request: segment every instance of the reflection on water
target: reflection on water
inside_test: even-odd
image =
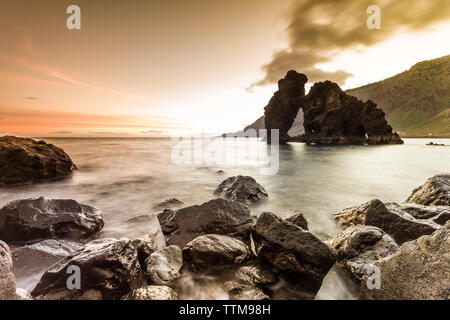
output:
[[[426,139],[405,139],[405,145],[371,146],[310,146],[295,143],[280,147],[279,172],[274,176],[261,175],[259,163],[234,165],[208,164],[174,164],[170,158],[174,142],[170,139],[45,139],[65,149],[80,169],[72,177],[61,181],[1,189],[0,196],[0,206],[16,199],[43,196],[51,198],[71,198],[80,202],[97,206],[104,213],[105,225],[101,237],[134,237],[145,233],[157,236],[159,242],[163,241],[159,231],[159,226],[155,217],[146,224],[123,223],[128,219],[143,214],[156,213],[151,207],[167,198],[178,198],[187,205],[205,202],[212,198],[214,188],[226,177],[239,174],[252,176],[265,187],[269,194],[269,201],[250,209],[255,215],[263,211],[270,211],[282,216],[299,209],[303,211],[313,233],[323,239],[327,239],[339,233],[340,229],[331,217],[333,212],[377,198],[383,201],[403,202],[413,189],[435,174],[450,172],[450,147],[425,146]],[[318,298],[349,298],[354,297],[345,278],[332,271],[327,277]],[[266,150],[257,146],[265,142],[247,139],[243,145],[253,145],[252,150]],[[230,148],[225,152],[243,152],[241,148]],[[439,142],[450,145],[450,138]],[[224,170],[225,174],[217,174],[217,170]]]

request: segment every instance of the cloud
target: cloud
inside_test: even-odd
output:
[[[38,100],[39,98],[31,96],[28,96],[24,99],[31,100]]]
[[[334,55],[343,50],[361,46],[370,46],[387,39],[400,31],[418,31],[450,18],[450,0],[440,0],[427,1],[419,0],[339,0],[300,0],[294,2],[290,11],[289,22],[287,29],[289,45],[287,49],[278,51],[274,53],[270,62],[261,67],[265,74],[263,79],[253,83],[250,87],[274,83],[284,76],[288,70],[293,69],[306,74],[311,82],[319,81],[327,79],[342,84],[352,75],[344,70],[326,71],[317,68],[317,64],[331,61]],[[371,5],[378,5],[381,10],[381,29],[368,29],[366,23],[368,17],[367,8]]]
[[[67,134],[71,134],[74,132],[65,130],[61,130],[59,131],[54,131],[51,133],[56,134],[65,134],[63,135]]]

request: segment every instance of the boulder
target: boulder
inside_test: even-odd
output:
[[[169,198],[171,199],[167,199],[160,203],[153,206],[153,209],[156,210],[172,209],[175,208],[182,206],[184,203],[181,201],[175,198]]]
[[[179,300],[178,296],[175,291],[173,291],[170,287],[164,286],[152,286],[154,285],[134,290],[121,298],[121,300]]]
[[[302,292],[303,299],[313,299],[320,287],[325,276],[336,261],[336,255],[335,251],[308,231],[302,229],[293,224],[283,220],[272,213],[266,212],[262,212],[252,229],[252,237],[254,241],[256,252],[259,258],[270,264],[279,275],[298,290]]]
[[[92,241],[85,245],[82,250],[76,251],[75,253],[64,258],[50,267],[44,274],[37,285],[31,293],[35,297],[42,299],[48,299],[52,300],[57,299],[118,299],[132,290],[139,288],[142,284],[141,269],[138,260],[137,252],[129,239],[113,239],[107,238]],[[67,283],[71,275],[76,276],[71,267],[77,266],[80,270],[81,282],[81,289],[68,289]]]
[[[231,266],[240,264],[252,256],[252,252],[248,246],[240,240],[222,235],[211,234],[200,236],[188,243],[183,250],[183,255],[187,263],[191,266],[194,271],[215,270],[224,269]]]
[[[338,145],[342,145],[385,144],[402,144],[403,142],[397,133],[393,132],[392,128],[387,122],[385,118],[385,113],[371,100],[364,102],[353,96],[348,95],[335,83],[328,81],[315,83],[307,95],[301,101],[301,108],[303,109],[305,133],[302,140],[307,143]]]
[[[145,261],[151,254],[157,250],[157,248],[154,242],[152,237],[149,235],[145,235],[140,237],[133,240],[132,241],[132,245],[136,248],[138,256],[138,259],[141,266],[145,266]]]
[[[353,226],[348,228],[335,238],[330,241],[330,245],[337,251],[338,263],[340,267],[350,273],[355,280],[362,281],[363,277],[372,273],[372,266],[376,261],[390,256],[398,250],[398,247],[394,240],[382,230],[376,227],[370,226]]]
[[[450,219],[450,206],[426,206],[418,204],[410,203],[404,203],[399,205],[400,209],[406,212],[412,216],[417,219],[430,219],[438,224],[443,225]]]
[[[151,254],[145,261],[145,275],[147,279],[150,283],[159,285],[163,285],[167,284],[176,279],[180,277],[180,273],[183,266],[183,258],[181,249],[178,246],[172,245],[165,248],[156,251]]]
[[[235,281],[229,281],[224,284],[225,289],[228,293],[230,300],[269,300],[269,297],[265,294],[263,290],[255,286],[248,285],[239,283]]]
[[[295,211],[286,217],[284,220],[293,224],[305,230],[308,230],[308,225],[307,221],[304,217],[303,213],[300,211]]]
[[[424,219],[416,219],[411,215],[404,211],[395,203],[387,203],[386,205],[378,199],[374,199],[362,205],[342,210],[334,214],[334,216],[343,228],[358,225],[365,225],[378,227],[394,238],[397,243],[401,244],[407,241],[413,240],[423,235],[431,234],[441,226],[430,220]]]
[[[10,185],[24,183],[35,182],[50,179],[61,178],[71,174],[76,167],[68,155],[60,148],[42,141],[36,141],[32,139],[9,136],[0,137],[0,185]]]
[[[370,290],[367,286],[366,281],[362,282],[360,287],[361,299],[390,300],[450,300],[450,227],[443,227],[430,235],[423,236],[417,239],[403,244],[397,252],[388,258],[379,260],[374,264],[380,268],[380,289],[375,289]]]
[[[26,290],[21,288],[17,288],[16,291],[15,301],[16,300],[20,300],[27,301],[34,300],[34,299],[31,295],[31,293]]]
[[[103,228],[104,224],[103,218],[101,213],[97,208],[79,203],[74,200],[67,199],[53,200],[42,197],[34,199],[16,200],[3,207],[0,211],[0,239],[8,241],[26,241],[49,238],[59,238],[64,237],[77,239],[89,236],[98,232]]]
[[[297,115],[303,98],[305,94],[305,90],[304,86],[308,80],[306,75],[298,73],[294,70],[290,70],[283,79],[278,81],[278,89],[270,100],[268,104],[264,109],[264,125],[267,130],[267,141],[271,143],[271,129],[279,129],[279,139],[280,143],[285,143],[290,139],[288,132],[291,128]]]
[[[208,234],[220,234],[238,238],[249,245],[250,238],[251,222],[249,209],[245,205],[232,201],[220,198],[217,198],[202,204],[183,208],[176,211],[166,210],[159,214],[158,217],[164,236],[168,245],[176,245],[183,249],[188,242],[201,235]]]
[[[46,270],[51,266],[62,259],[73,254],[77,251],[82,249],[82,247],[76,243],[64,240],[52,240],[45,240],[37,243],[16,248],[12,250],[13,266],[14,264],[13,271],[16,277],[17,285],[26,290],[32,290],[36,285]]]
[[[266,190],[253,178],[249,176],[240,176],[236,176],[230,177],[225,180],[218,186],[214,192],[214,195],[219,196],[226,199],[236,201],[248,205],[261,201],[266,200],[268,197]]]
[[[415,189],[409,197],[406,202],[414,203],[419,204],[431,206],[436,206],[441,205],[446,206],[450,206],[450,174],[442,174],[440,175],[436,175],[427,180],[423,185]]]
[[[13,269],[13,264],[11,256],[11,251],[7,244],[0,240],[0,300],[14,300],[16,291],[16,284],[15,277],[12,271]]]

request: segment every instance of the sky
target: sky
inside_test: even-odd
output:
[[[417,62],[450,54],[450,0],[424,0],[242,0],[57,0],[0,0],[0,134],[47,137],[56,136],[135,136],[142,137],[167,136],[198,132],[219,133],[239,130],[259,117],[276,89],[276,83],[290,68],[305,73],[310,80],[309,87],[316,81],[333,80],[346,89],[381,80],[408,69]],[[81,30],[69,30],[66,26],[67,6],[77,4],[81,10]],[[370,4],[379,5],[381,12],[381,29],[368,29],[366,23],[369,16],[366,10]]]

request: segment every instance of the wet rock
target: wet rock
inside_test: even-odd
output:
[[[423,235],[431,234],[441,226],[430,220],[422,219],[416,219],[411,215],[404,211],[395,203],[391,203],[383,204],[379,199],[374,199],[362,205],[342,210],[334,214],[334,216],[343,228],[358,225],[366,225],[378,227],[394,238],[397,243],[401,244],[407,241],[413,240]]]
[[[76,167],[70,158],[62,149],[50,144],[48,144],[43,141],[36,141],[32,139],[9,136],[0,137],[0,185],[10,185],[22,183],[35,182],[44,180],[64,177],[72,173]]]
[[[158,217],[164,236],[168,245],[176,245],[182,248],[189,242],[200,235],[209,234],[219,234],[226,235],[237,238],[248,244],[250,240],[251,219],[249,210],[245,205],[225,199],[217,198],[202,204],[183,208],[176,211],[166,210],[159,214]]]
[[[394,133],[391,126],[387,123],[384,112],[378,108],[376,104],[370,100],[363,102],[355,97],[348,95],[335,83],[329,81],[315,83],[308,94],[301,102],[301,106],[303,110],[305,134],[302,140],[307,143],[338,145],[361,144],[402,144],[403,142],[397,133]]]
[[[225,269],[231,266],[240,264],[252,256],[252,252],[248,246],[240,240],[232,238],[227,236],[214,234],[200,236],[188,243],[183,250],[183,255],[186,261],[195,271],[216,270]]]
[[[336,261],[336,253],[327,245],[310,233],[290,223],[285,221],[273,214],[268,212],[263,212],[254,225],[252,231],[252,235],[255,245],[256,252],[259,258],[265,261],[272,266],[277,273],[286,281],[296,287],[296,290],[303,292],[302,297],[308,299],[313,299],[320,287],[324,277]]]
[[[300,211],[295,211],[287,217],[284,220],[293,224],[305,230],[308,230],[308,225],[307,221],[304,217],[303,213]]]
[[[289,138],[288,132],[291,128],[298,113],[301,102],[305,94],[305,90],[304,86],[308,80],[306,75],[298,73],[291,69],[284,78],[278,81],[278,91],[274,93],[268,104],[264,109],[264,125],[267,130],[267,141],[271,143],[271,129],[279,129],[279,139],[280,143],[288,142]]]
[[[330,241],[330,245],[336,250],[338,258],[338,263],[340,267],[350,273],[354,279],[361,281],[364,276],[373,274],[372,265],[380,259],[388,257],[395,253],[399,249],[394,240],[382,230],[376,227],[370,226],[354,226],[348,228],[335,238]]]
[[[178,246],[172,245],[165,248],[156,251],[149,256],[145,261],[145,275],[147,279],[150,283],[155,284],[162,285],[167,284],[176,279],[180,277],[181,270],[183,266],[183,258],[181,249]]]
[[[152,220],[152,216],[148,214],[149,215],[145,214],[144,215],[140,215],[126,220],[124,221],[128,224],[146,223],[147,223]]]
[[[0,300],[11,300],[15,299],[16,288],[16,284],[15,277],[12,271],[13,267],[13,264],[11,256],[11,252],[7,244],[0,240]]]
[[[178,300],[178,296],[175,291],[173,291],[170,287],[164,286],[149,286],[137,289],[122,297],[121,300]]]
[[[396,253],[388,258],[379,260],[374,264],[380,268],[380,288],[369,290],[365,278],[360,287],[362,299],[391,300],[446,300],[450,299],[450,227],[443,227],[430,235],[423,236],[413,241],[404,243]]]
[[[446,206],[450,206],[450,174],[443,174],[434,176],[429,179],[421,186],[415,189],[409,197],[406,202],[414,203],[419,204],[430,206],[436,206],[441,205]]]
[[[268,197],[266,190],[253,178],[249,176],[239,176],[230,177],[225,180],[218,186],[214,192],[214,195],[234,201],[249,205],[261,201],[266,200]]]
[[[88,243],[82,249],[52,265],[44,274],[37,285],[31,293],[35,297],[42,299],[97,299],[101,296],[104,299],[118,299],[132,290],[140,287],[142,283],[141,270],[138,260],[137,252],[130,240],[126,239],[116,240],[118,239],[97,239]],[[80,268],[81,284],[81,289],[68,289],[67,284],[68,276],[77,274],[71,270],[71,266],[76,266]]]
[[[79,203],[73,200],[67,199],[52,200],[41,197],[34,199],[16,200],[3,207],[0,211],[0,239],[11,241],[28,241],[38,239],[67,237],[79,239],[96,233],[102,229],[104,225],[102,214],[97,208]]]
[[[136,248],[140,265],[143,266],[145,265],[145,261],[151,254],[157,250],[157,248],[151,236],[149,235],[145,235],[140,237],[133,240],[132,241],[132,245]]]
[[[271,285],[277,283],[278,279],[276,275],[272,270],[269,265],[262,261],[257,260],[246,264],[238,269],[235,274],[235,277],[238,282],[255,286],[266,286]]]
[[[413,216],[414,218],[419,219],[430,219],[436,223],[443,225],[450,219],[450,206],[426,206],[418,204],[410,203],[405,203],[398,206],[402,210]]]
[[[160,203],[154,206],[153,207],[154,210],[158,210],[171,209],[179,207],[183,205],[184,203],[181,201],[175,198],[169,198],[171,199],[167,199]]]
[[[62,240],[45,240],[34,244],[16,248],[12,250],[13,266],[14,264],[13,271],[16,277],[17,285],[26,290],[32,290],[46,270],[55,263],[68,256],[72,255],[77,251],[82,249],[82,246],[70,241]]]
[[[257,287],[249,285],[239,283],[235,281],[229,281],[224,284],[224,286],[228,293],[230,300],[269,300],[269,297],[265,294],[263,290]]]

